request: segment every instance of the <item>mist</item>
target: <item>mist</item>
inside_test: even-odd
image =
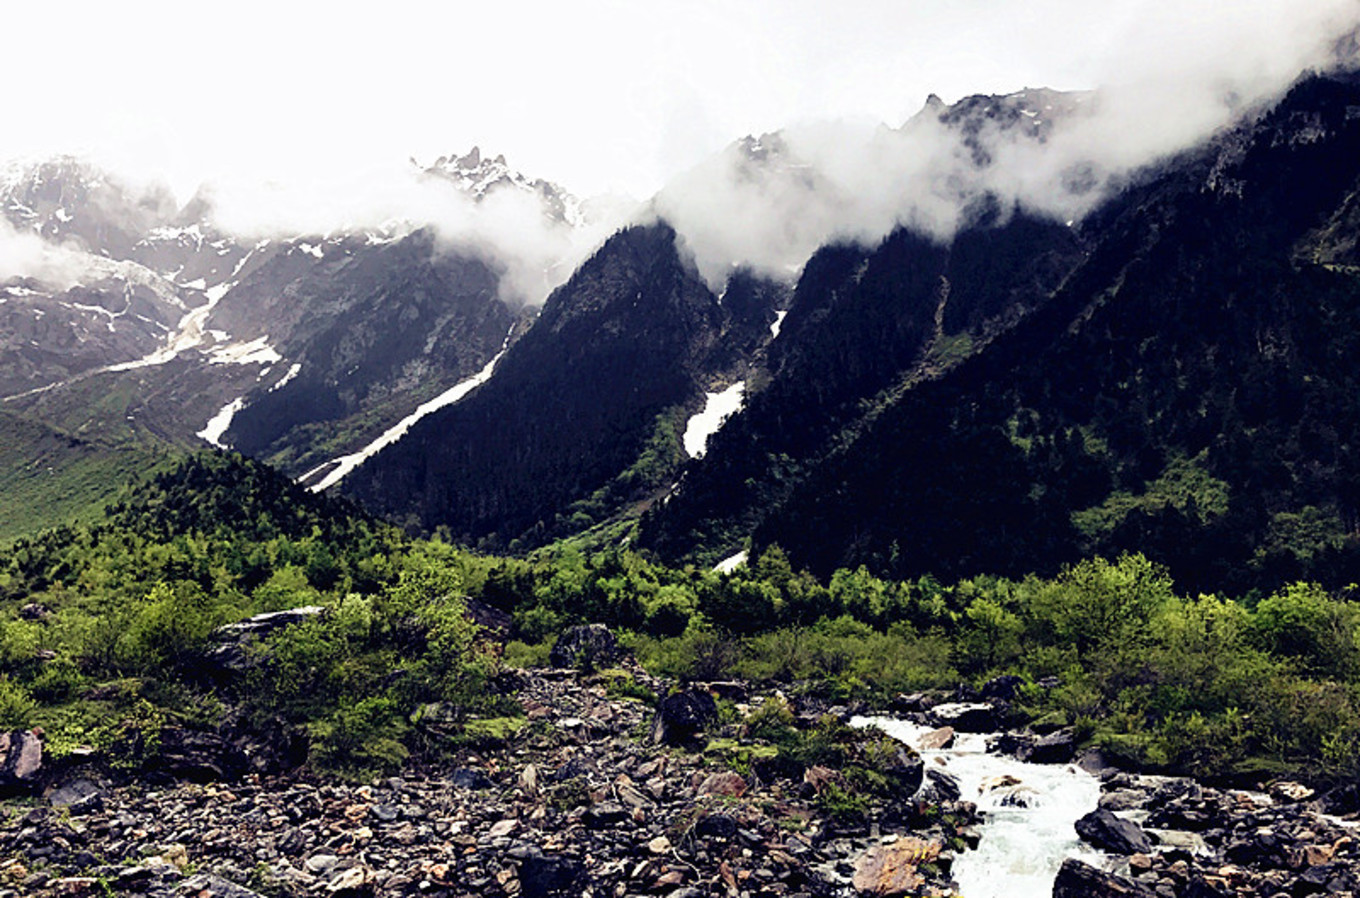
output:
[[[999,200],[1000,207],[1074,224],[1139,172],[1270,106],[1305,70],[1356,66],[1355,42],[1341,40],[1360,26],[1360,5],[1350,0],[1325,0],[1305,7],[1271,0],[1249,0],[1244,9],[1198,17],[1167,12],[1137,22],[1112,52],[1105,84],[1095,91],[1059,94],[1029,90],[1010,95],[1009,105],[1028,107],[1017,117],[981,118],[982,127],[971,137],[941,114],[945,107],[935,98],[898,128],[859,119],[800,123],[757,139],[745,139],[669,182],[653,201],[651,210],[676,228],[709,286],[719,291],[735,266],[747,266],[774,278],[793,279],[816,248],[837,240],[874,245],[900,225],[947,242],[984,198]]]
[[[7,219],[0,217],[0,284],[14,280],[31,279],[56,290],[66,290],[78,283],[88,270],[88,258],[82,252],[52,243],[33,233],[16,231]]]

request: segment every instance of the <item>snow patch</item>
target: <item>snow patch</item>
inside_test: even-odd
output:
[[[268,337],[264,336],[245,343],[235,343],[212,350],[209,354],[210,364],[272,364],[282,361],[282,357],[268,342]]]
[[[414,424],[424,417],[442,408],[457,402],[477,387],[489,380],[497,363],[505,354],[509,339],[507,334],[506,342],[499,353],[495,356],[476,374],[460,382],[448,390],[423,404],[358,452],[347,455],[334,460],[332,469],[317,483],[309,488],[314,492],[321,492],[336,484],[366,460],[404,436]]]
[[[745,550],[743,550],[719,562],[713,569],[718,572],[731,574],[738,567],[748,563],[749,553]]]
[[[707,441],[722,425],[726,419],[740,409],[745,389],[745,382],[741,381],[718,393],[706,393],[707,400],[704,410],[691,417],[687,423],[683,439],[684,448],[691,458],[700,458],[706,451]]]
[[[783,322],[788,313],[788,310],[776,310],[776,319],[770,326],[772,340],[778,338],[782,327]]]
[[[230,426],[235,414],[244,408],[244,397],[238,397],[218,411],[196,435],[212,445],[222,449],[229,448],[220,441],[222,437]]]
[[[287,373],[276,383],[270,387],[269,392],[275,391],[283,387],[296,377],[302,367],[301,363],[294,363],[289,369]]]

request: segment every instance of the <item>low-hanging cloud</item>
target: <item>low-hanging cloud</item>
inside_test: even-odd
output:
[[[0,284],[19,279],[30,279],[50,288],[65,290],[79,282],[89,269],[89,258],[83,253],[51,242],[34,233],[16,230],[6,218],[0,216]]]
[[[536,189],[505,180],[474,196],[454,182],[413,163],[357,172],[345,177],[316,178],[303,173],[269,181],[225,180],[215,182],[209,190],[213,221],[227,231],[248,238],[325,234],[368,229],[398,230],[428,226],[436,234],[438,246],[445,251],[475,254],[499,270],[501,297],[514,305],[540,304],[552,289],[564,282],[582,259],[627,216],[630,200],[578,202],[563,217],[555,202]]]
[[[1353,0],[1318,0],[1303,7],[1280,0],[1245,0],[1245,7],[1196,16],[1194,3],[1179,17],[1170,8],[1151,5],[1115,51],[1106,85],[1083,95],[1026,90],[1008,99],[1009,114],[974,117],[981,125],[970,132],[933,102],[899,129],[855,121],[803,123],[757,140],[747,139],[671,181],[653,201],[651,211],[675,226],[707,281],[718,290],[735,266],[748,266],[774,277],[791,278],[817,248],[835,240],[873,244],[901,225],[948,240],[984,196],[1001,200],[1000,205],[1066,222],[1079,220],[1141,169],[1200,142],[1279,96],[1305,69],[1357,64],[1356,58],[1338,59],[1338,47],[1356,45],[1341,39],[1360,28],[1360,5]],[[981,114],[989,102],[983,99],[974,110]]]

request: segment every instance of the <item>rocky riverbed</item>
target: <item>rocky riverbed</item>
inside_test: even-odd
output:
[[[227,782],[116,783],[97,767],[51,770],[44,794],[10,800],[0,832],[0,896],[125,895],[248,898],[252,896],[469,895],[541,896],[718,895],[731,898],[845,894],[857,888],[879,894],[950,894],[949,867],[953,853],[978,839],[972,805],[940,797],[929,788],[913,797],[922,776],[920,761],[908,750],[878,761],[882,778],[901,777],[899,794],[857,806],[839,769],[780,762],[736,721],[705,720],[702,732],[687,732],[686,700],[665,699],[660,713],[647,703],[611,694],[612,677],[554,668],[517,674],[516,695],[525,712],[518,730],[449,750],[446,763],[361,785],[254,773]],[[767,699],[738,684],[716,684],[677,695],[722,696],[730,718]],[[792,704],[800,728],[848,716],[848,709]],[[633,685],[665,697],[673,686],[632,669]]]
[[[856,709],[736,683],[680,684],[653,678],[626,658],[597,674],[569,666],[510,673],[500,685],[523,712],[447,742],[398,776],[354,784],[286,768],[289,746],[167,728],[160,735],[159,767],[128,773],[91,758],[43,759],[36,735],[0,733],[0,781],[13,796],[0,805],[0,897],[110,895],[207,898],[503,895],[518,898],[665,896],[669,898],[955,894],[952,862],[986,838],[985,820],[935,753],[961,731],[990,729],[1006,717],[1004,695],[961,703],[903,696],[897,713],[932,729],[918,745],[931,749],[931,763],[882,735],[845,726]],[[1354,785],[1319,795],[1297,783],[1274,783],[1265,791],[1218,790],[1188,779],[1146,776],[1110,769],[1062,733],[1003,733],[990,739],[993,750],[1045,764],[1086,766],[1103,780],[1099,806],[1075,825],[1082,839],[1105,854],[1097,865],[1065,861],[1051,892],[1057,898],[1360,895],[1360,789]],[[797,736],[779,744],[755,723],[764,716]],[[441,740],[441,709],[434,705],[418,723]],[[1016,801],[1043,800],[1029,784],[1005,782]]]

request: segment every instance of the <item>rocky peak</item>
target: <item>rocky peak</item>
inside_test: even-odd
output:
[[[464,155],[453,154],[441,156],[428,166],[412,160],[424,177],[447,181],[476,202],[481,202],[493,192],[506,189],[517,190],[536,196],[540,201],[544,215],[550,220],[575,227],[584,222],[581,200],[558,185],[542,179],[531,178],[510,167],[503,153],[492,157],[484,155],[477,145]]]

